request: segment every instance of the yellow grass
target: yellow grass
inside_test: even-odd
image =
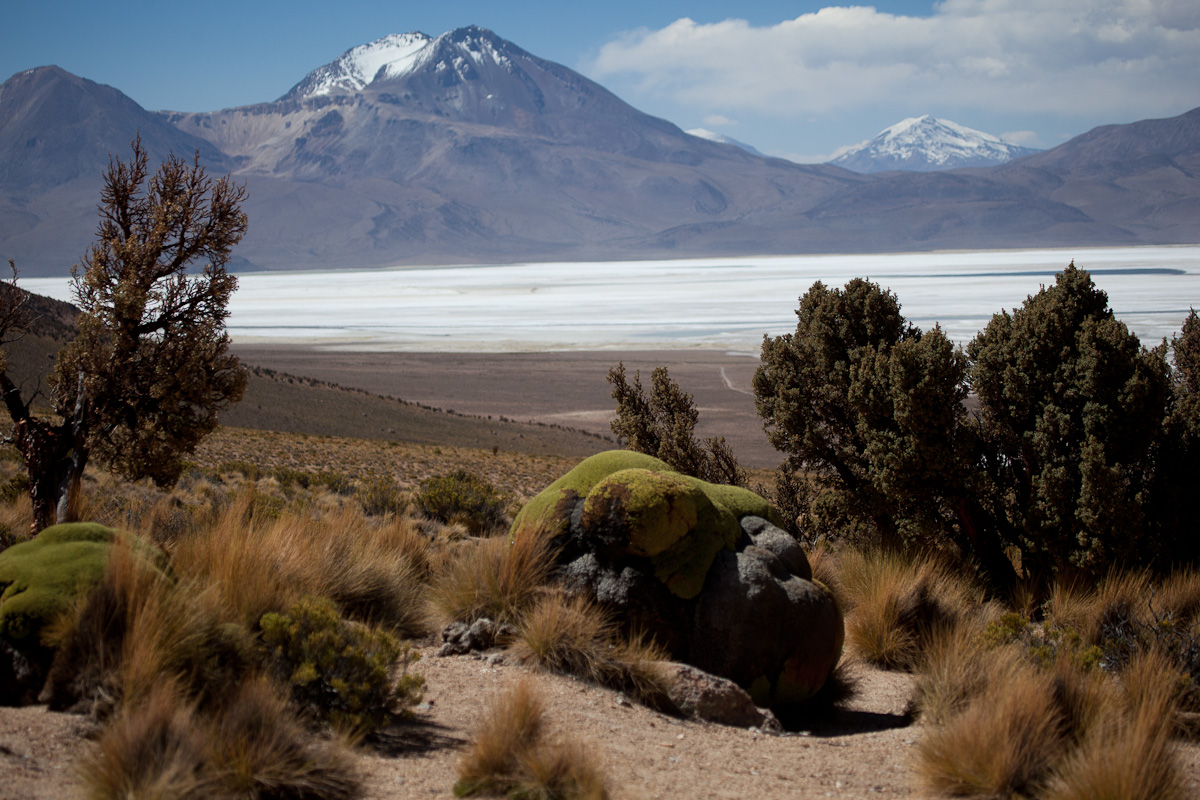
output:
[[[480,794],[535,798],[560,798],[564,800],[601,800],[607,797],[605,782],[592,750],[575,740],[551,740],[547,737],[543,706],[529,680],[523,679],[493,701],[474,736],[471,745],[458,764],[455,794],[460,797]]]
[[[463,541],[433,578],[427,594],[426,614],[430,624],[436,630],[454,621],[469,622],[486,617],[498,622],[516,623],[537,598],[549,576],[554,557],[546,541],[538,537],[521,537],[510,543],[506,535]]]
[[[931,638],[940,630],[956,626],[969,616],[978,615],[982,597],[979,587],[943,562],[932,557],[913,557],[892,552],[845,549],[837,554],[835,583],[839,599],[847,611],[846,640],[850,650],[865,661],[888,669],[912,669],[918,666]]]
[[[277,518],[262,519],[254,513],[255,494],[243,491],[210,528],[178,542],[171,560],[178,572],[213,588],[213,603],[224,617],[253,629],[264,612],[282,612],[307,595],[327,597],[338,603],[349,616],[387,626],[405,634],[423,633],[422,593],[431,562],[428,541],[408,521],[391,519],[381,523],[370,522],[357,512],[342,510],[322,520],[286,510]]]
[[[930,789],[950,795],[1011,797],[1032,795],[1048,778],[1051,769],[1064,749],[1061,733],[1063,718],[1054,701],[1054,687],[1051,678],[1028,667],[992,675],[983,691],[961,712],[950,717],[943,726],[928,731],[918,745],[917,773]]]
[[[518,662],[536,664],[547,669],[572,675],[624,691],[643,701],[654,702],[666,696],[668,680],[662,666],[669,657],[664,649],[640,637],[624,639],[612,617],[585,597],[569,597],[557,590],[545,594],[522,619],[518,627],[517,639],[511,649]]]

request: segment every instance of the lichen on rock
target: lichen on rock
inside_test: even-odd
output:
[[[611,451],[588,458],[533,499],[515,518],[510,537],[546,536],[558,554],[557,578],[568,590],[583,593],[610,609],[628,630],[650,634],[677,659],[738,683],[760,703],[787,714],[819,691],[839,660],[843,638],[842,615],[829,591],[812,580],[811,568],[799,544],[781,528],[781,515],[767,500],[744,488],[711,484],[676,472],[659,459],[628,451]]]

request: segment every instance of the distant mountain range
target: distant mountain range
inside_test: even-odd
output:
[[[1190,243],[1200,239],[1200,109],[1176,118],[1101,128],[1051,150],[996,167],[868,175],[831,165],[800,165],[687,133],[628,105],[599,85],[560,65],[539,58],[486,30],[470,26],[435,37],[417,33],[390,36],[351,50],[307,75],[277,101],[207,113],[149,112],[116,90],[51,67],[27,70],[0,84],[0,258],[14,257],[25,275],[66,274],[92,238],[101,176],[110,155],[128,157],[130,140],[139,132],[152,159],[198,151],[203,163],[248,185],[249,233],[236,251],[238,269],[336,268],[428,264],[1072,245]]]
[[[884,130],[872,139],[851,147],[829,163],[860,173],[872,173],[892,170],[933,171],[966,167],[985,167],[997,165],[1041,151],[1012,144],[998,137],[951,122],[925,115],[920,117],[906,119]]]

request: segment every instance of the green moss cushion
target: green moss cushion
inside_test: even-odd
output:
[[[40,634],[41,627],[67,608],[74,600],[101,580],[114,540],[125,536],[137,553],[157,559],[155,549],[136,537],[95,523],[68,523],[47,528],[31,540],[17,544],[0,553],[0,635],[18,643]]]
[[[758,702],[785,716],[795,714],[825,683],[840,658],[844,631],[841,612],[829,591],[812,580],[812,569],[799,543],[782,528],[781,515],[768,501],[747,489],[711,484],[676,472],[659,459],[627,451],[611,451],[588,458],[535,497],[515,519],[511,537],[548,537],[557,551],[556,579],[570,591],[586,595],[607,608],[628,631],[651,636],[675,658],[738,683]]]
[[[717,551],[734,548],[742,534],[737,520],[750,514],[781,524],[781,515],[768,501],[747,489],[714,484],[678,473],[660,459],[630,451],[607,451],[586,459],[530,501],[514,520],[511,536],[540,535],[559,538],[567,533],[579,499],[583,499],[581,526],[625,540],[619,543],[630,555],[650,557],[657,576],[676,595],[687,599],[699,594]]]

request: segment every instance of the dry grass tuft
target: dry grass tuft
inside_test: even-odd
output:
[[[203,592],[193,584],[178,585],[142,556],[135,554],[125,540],[116,540],[102,579],[49,633],[58,651],[48,679],[50,705],[59,709],[84,701],[101,713],[111,710],[115,703],[138,704],[158,685],[167,680],[198,699],[213,691],[222,691],[230,676],[245,667],[247,644],[240,631],[222,626],[220,620],[196,600]]]
[[[1152,685],[1143,685],[1129,712],[1106,715],[1095,723],[1077,748],[1065,759],[1057,771],[1045,796],[1049,800],[1181,800],[1189,794],[1171,740],[1172,727],[1169,713],[1171,685],[1160,672],[1158,681]],[[1153,671],[1154,667],[1148,665],[1138,668],[1145,673]]]
[[[153,688],[141,703],[127,705],[82,757],[76,772],[82,795],[99,800],[165,799],[202,800],[237,797],[249,800],[319,798],[323,800],[350,800],[361,793],[346,744],[342,742],[318,742],[310,739],[265,679],[252,678],[237,686],[214,716],[207,719],[174,683],[166,680]]]
[[[528,680],[523,679],[496,699],[484,717],[470,748],[459,762],[454,793],[459,797],[482,794],[529,798],[560,798],[564,800],[601,800],[608,796],[604,780],[592,752],[580,743],[571,741],[548,742],[545,735],[544,708]]]
[[[553,554],[546,539],[532,536],[520,537],[510,543],[505,535],[465,541],[434,576],[427,593],[426,615],[431,627],[439,629],[454,621],[470,623],[485,616],[495,621],[516,624],[538,597],[549,577],[553,562]]]
[[[253,628],[265,612],[283,612],[307,595],[328,597],[338,603],[351,617],[413,635],[425,632],[422,602],[424,583],[431,564],[430,543],[407,521],[391,519],[375,524],[354,510],[342,509],[323,519],[288,511],[262,521],[256,511],[254,493],[242,493],[209,529],[180,541],[171,555],[177,571],[215,588],[215,603],[226,619]]]
[[[141,705],[130,708],[108,725],[94,745],[86,750],[77,765],[77,778],[82,794],[92,800],[122,800],[168,798],[183,800],[200,800],[211,795],[204,775],[206,736],[193,707],[183,702],[178,688],[165,681],[155,688]]]
[[[865,661],[889,669],[913,669],[918,666],[931,640],[939,630],[955,627],[977,612],[983,599],[978,587],[943,562],[931,557],[911,557],[884,551],[864,552],[848,549],[838,553],[836,583],[838,595],[846,610],[846,640],[852,651]]]
[[[250,678],[242,683],[206,727],[209,763],[221,788],[220,796],[256,798],[318,798],[325,800],[348,800],[361,794],[348,740],[335,736],[328,740],[318,740],[309,736],[270,682],[261,678]]]
[[[960,713],[993,682],[1016,672],[1022,661],[1017,647],[988,648],[973,627],[961,626],[956,628],[939,630],[930,637],[914,692],[913,705],[917,714],[927,723],[940,725]]]
[[[952,795],[995,796],[1033,795],[1045,781],[1064,748],[1061,732],[1065,720],[1054,702],[1054,686],[1050,677],[1028,667],[990,676],[987,687],[960,712],[950,717],[943,726],[928,731],[918,746],[917,772],[932,790]]]
[[[622,638],[618,626],[609,614],[584,596],[569,597],[557,590],[545,594],[523,618],[518,626],[517,640],[511,648],[516,660],[578,677],[626,692],[640,701],[653,704],[666,695],[669,681],[661,666],[670,658],[664,649],[640,637],[629,640]]]

